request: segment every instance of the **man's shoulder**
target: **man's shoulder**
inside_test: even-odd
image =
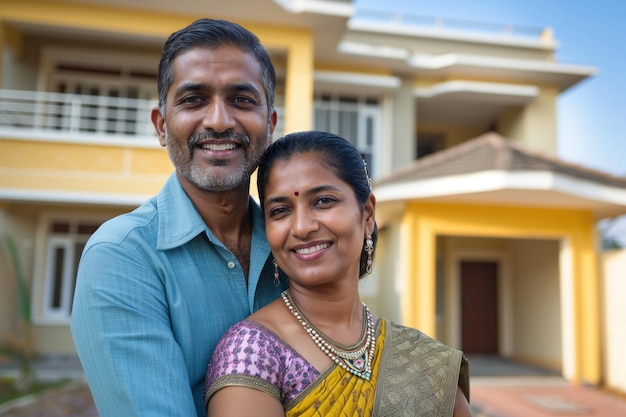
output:
[[[139,232],[143,234],[157,228],[157,223],[158,213],[155,196],[145,202],[140,206],[129,212],[121,214],[106,221],[102,224],[90,238],[90,244],[108,242],[118,244],[127,239],[130,234]]]

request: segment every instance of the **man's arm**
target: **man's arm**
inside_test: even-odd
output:
[[[83,255],[79,268],[71,321],[71,328],[76,348],[84,368],[100,417],[168,416],[197,416],[184,358],[180,348],[174,339],[170,326],[169,311],[163,284],[148,256],[142,254],[140,248],[125,248],[109,243],[99,243],[88,248]]]

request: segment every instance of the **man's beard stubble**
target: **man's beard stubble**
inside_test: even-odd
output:
[[[216,192],[223,192],[232,190],[244,184],[249,183],[250,177],[258,165],[265,146],[262,150],[256,149],[255,155],[250,155],[250,151],[255,149],[250,146],[251,140],[248,135],[231,132],[220,134],[210,131],[205,132],[191,136],[188,141],[189,158],[183,162],[183,152],[177,147],[173,153],[171,143],[177,143],[166,128],[166,141],[172,162],[185,178],[197,187],[207,191]],[[226,173],[221,174],[212,168],[227,165],[228,161],[220,160],[210,160],[210,167],[202,169],[193,163],[193,154],[199,142],[207,139],[226,139],[231,140],[243,146],[245,158],[243,163]],[[269,122],[265,132],[265,138],[269,137]]]

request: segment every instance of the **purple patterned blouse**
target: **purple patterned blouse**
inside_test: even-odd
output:
[[[262,388],[271,384],[274,395],[278,395],[282,404],[286,405],[305,389],[313,381],[319,376],[319,372],[300,355],[270,330],[256,322],[244,320],[234,325],[221,339],[214,352],[207,370],[205,386],[205,393],[211,395],[219,388],[230,385],[227,380],[243,375],[247,380],[256,379],[259,383],[249,384],[266,391],[270,391]],[[209,398],[205,396],[205,405]]]

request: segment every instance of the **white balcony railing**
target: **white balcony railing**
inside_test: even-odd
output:
[[[426,28],[436,30],[466,33],[479,33],[493,35],[498,35],[510,37],[540,39],[547,42],[553,42],[551,29],[542,27],[515,25],[509,25],[494,23],[460,19],[443,18],[405,13],[378,10],[358,9],[351,18],[355,20],[371,22],[397,27],[401,26],[407,28]]]
[[[111,97],[15,90],[0,90],[0,130],[6,131],[33,132],[43,132],[76,135],[110,135],[130,137],[151,137],[156,135],[150,119],[150,111],[158,103],[153,100],[147,100]]]
[[[96,136],[103,140],[115,137],[125,140],[135,140],[147,139],[152,142],[155,136],[155,131],[150,118],[151,109],[158,104],[156,100],[148,100],[98,96],[0,89],[0,135],[38,138],[42,139],[53,138],[70,138],[87,141]],[[284,108],[277,108],[278,116],[278,125],[274,133],[274,138],[281,137],[284,127]]]

